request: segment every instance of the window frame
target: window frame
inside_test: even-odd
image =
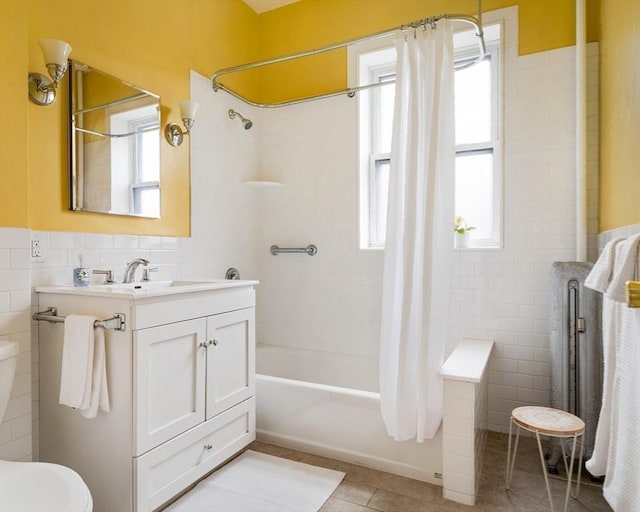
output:
[[[128,132],[135,132],[135,135],[130,138],[129,143],[129,153],[131,174],[130,179],[130,203],[132,212],[139,215],[143,214],[143,207],[142,203],[141,192],[149,190],[157,190],[160,195],[160,180],[155,180],[141,181],[141,176],[142,172],[140,163],[141,159],[141,149],[145,132],[154,130],[159,128],[157,116],[148,116],[143,118],[137,118],[129,122]],[[160,197],[158,197],[158,217],[160,209]]]
[[[478,143],[456,145],[456,157],[490,150],[493,157],[493,193],[491,237],[484,239],[472,238],[470,249],[501,249],[503,245],[503,152],[502,119],[503,115],[502,96],[504,74],[502,60],[502,28],[500,22],[485,26],[486,53],[491,60],[491,140]],[[384,242],[373,239],[372,234],[375,227],[372,220],[377,221],[371,194],[375,189],[375,167],[378,162],[391,159],[389,153],[376,153],[377,120],[380,116],[379,87],[359,92],[358,98],[358,214],[358,229],[357,246],[359,250],[384,250]],[[349,87],[377,81],[391,70],[395,72],[395,50],[392,36],[381,40],[365,42],[349,48]],[[455,61],[465,60],[477,54],[477,44],[459,45],[455,50]],[[471,32],[467,29],[460,32]]]
[[[491,139],[487,141],[455,145],[456,157],[484,153],[490,151],[493,157],[493,172],[492,195],[493,199],[492,208],[492,214],[493,224],[491,228],[492,237],[486,238],[474,238],[472,233],[469,249],[486,248],[497,249],[502,248],[503,231],[502,227],[503,199],[502,192],[503,188],[502,141],[502,108],[501,99],[502,83],[500,79],[502,72],[500,45],[499,40],[486,43],[486,55],[491,61],[491,100],[492,104],[491,115]],[[458,61],[463,60],[478,53],[476,48],[464,47],[455,52]]]

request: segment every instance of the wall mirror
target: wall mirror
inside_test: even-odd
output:
[[[70,124],[70,210],[160,218],[160,103],[159,96],[109,75],[78,61],[70,60]]]

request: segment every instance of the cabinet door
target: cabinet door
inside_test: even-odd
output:
[[[134,411],[136,430],[136,441],[135,454],[139,455],[205,420],[205,410],[206,320],[203,318],[134,331],[134,359],[135,363],[134,380]]]
[[[207,317],[207,336],[208,340],[207,357],[207,380],[206,415],[208,419],[255,394],[255,332],[254,307]]]

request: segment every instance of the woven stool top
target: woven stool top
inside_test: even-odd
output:
[[[574,415],[565,411],[547,407],[533,406],[516,407],[512,412],[512,418],[518,425],[530,431],[537,432],[548,435],[565,436],[570,436],[576,434],[582,434],[586,425],[581,419]]]

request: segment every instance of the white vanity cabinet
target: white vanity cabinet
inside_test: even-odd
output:
[[[145,512],[155,510],[255,440],[255,282],[235,282],[219,288],[174,291],[170,293],[113,293],[91,296],[92,290],[81,291],[60,287],[38,288],[40,309],[56,306],[60,317],[75,313],[107,318],[117,312],[126,314],[126,331],[105,330],[108,377],[111,411],[91,420],[83,418],[79,413],[57,403],[59,385],[63,330],[61,325],[40,323],[40,460],[65,464],[78,471],[92,491],[95,512],[127,511]]]

